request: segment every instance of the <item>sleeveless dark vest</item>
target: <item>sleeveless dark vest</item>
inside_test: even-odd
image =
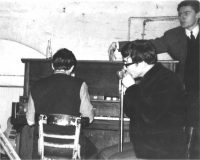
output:
[[[199,89],[199,46],[199,33],[197,37],[195,40],[191,40],[190,38],[187,38],[187,54],[185,68],[185,72],[184,81],[186,88],[187,91],[198,91]]]
[[[80,89],[83,82],[83,81],[75,77],[67,76],[69,75],[62,74],[58,73],[60,74],[54,74],[46,78],[44,78],[35,83],[35,84],[31,90],[31,94],[34,101],[35,109],[36,113],[41,114],[41,113],[46,114],[66,114],[70,115],[79,116],[80,104]]]

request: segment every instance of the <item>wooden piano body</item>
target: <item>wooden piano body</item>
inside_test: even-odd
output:
[[[99,150],[105,147],[110,146],[115,144],[119,144],[120,140],[120,120],[112,120],[113,117],[118,118],[120,117],[120,96],[119,87],[120,89],[119,79],[117,76],[117,71],[121,70],[123,66],[122,62],[96,61],[78,61],[77,68],[75,72],[75,76],[79,77],[85,80],[88,85],[89,93],[91,98],[91,102],[95,109],[95,120],[88,128],[84,129],[84,132],[97,147]],[[47,76],[53,73],[51,66],[51,61],[44,59],[22,59],[22,61],[25,65],[24,86],[24,93],[22,97],[20,97],[19,108],[15,113],[13,120],[15,125],[20,125],[25,118],[25,114],[28,96],[30,92],[32,85],[39,79]],[[175,71],[177,61],[161,61],[163,65],[172,70]],[[126,121],[124,127],[124,140],[129,142],[128,129],[128,121]],[[26,132],[26,129],[21,129],[21,139],[23,139],[23,135],[30,134],[30,131]],[[25,149],[22,142],[19,148],[20,155],[22,155]],[[21,146],[22,148],[20,152]]]

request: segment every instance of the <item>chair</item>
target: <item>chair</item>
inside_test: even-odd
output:
[[[42,160],[43,159],[48,159],[44,152],[45,151],[45,147],[49,148],[58,149],[63,149],[67,151],[68,149],[72,155],[73,156],[69,158],[76,159],[81,159],[80,152],[80,146],[79,141],[81,125],[81,119],[82,118],[78,117],[67,115],[58,114],[44,115],[41,114],[39,117],[39,131],[38,148],[38,152]],[[66,127],[65,131],[69,129],[70,130],[74,129],[73,130],[74,133],[72,134],[63,134],[53,133],[53,134],[45,131],[45,127],[49,127],[47,126],[54,127],[59,126]],[[58,143],[54,141],[49,142],[49,141],[46,140],[49,139],[59,140],[63,142],[65,143]]]

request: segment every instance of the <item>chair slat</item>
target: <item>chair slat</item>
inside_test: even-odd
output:
[[[44,133],[43,136],[46,137],[54,138],[65,139],[75,139],[75,135],[62,135],[52,134],[48,134]]]
[[[76,146],[73,144],[60,144],[54,143],[44,142],[44,146],[52,147],[57,148],[68,148],[72,149]]]

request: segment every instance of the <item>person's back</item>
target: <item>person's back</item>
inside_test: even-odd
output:
[[[93,120],[94,116],[93,107],[90,102],[90,98],[89,96],[87,84],[82,80],[78,78],[73,76],[77,61],[73,53],[67,49],[64,48],[57,51],[53,56],[52,65],[54,72],[53,74],[47,77],[43,78],[38,81],[32,86],[31,91],[29,96],[27,116],[27,121],[30,126],[36,123],[37,125],[38,115],[43,114],[47,115],[50,114],[57,114],[77,116],[88,117],[90,124]],[[85,136],[81,134],[80,142],[82,146],[81,153],[82,157],[88,157],[96,152],[96,148]],[[44,131],[59,134],[68,133],[72,131],[71,129],[61,126],[47,125],[49,126],[44,126]],[[35,134],[35,139],[33,147],[34,147],[34,151],[33,158],[39,158],[37,154],[37,139],[38,129],[36,125]],[[54,141],[52,138],[50,141]]]
[[[29,125],[34,124],[35,120],[34,114],[67,114],[76,116],[89,117],[91,123],[93,120],[94,115],[93,111],[93,107],[90,102],[87,84],[82,80],[78,78],[73,76],[77,61],[73,53],[65,48],[57,51],[53,56],[52,65],[54,72],[53,74],[47,77],[43,78],[38,81],[32,86],[31,91],[29,97],[28,105],[27,120]]]
[[[75,77],[72,77],[68,75],[58,73],[42,79],[37,82],[33,87],[31,90],[31,92],[35,105],[36,112],[39,114],[66,114],[76,116],[80,116],[80,111],[79,113],[80,107],[80,101],[81,103],[80,96],[80,89],[83,82],[83,81]]]

